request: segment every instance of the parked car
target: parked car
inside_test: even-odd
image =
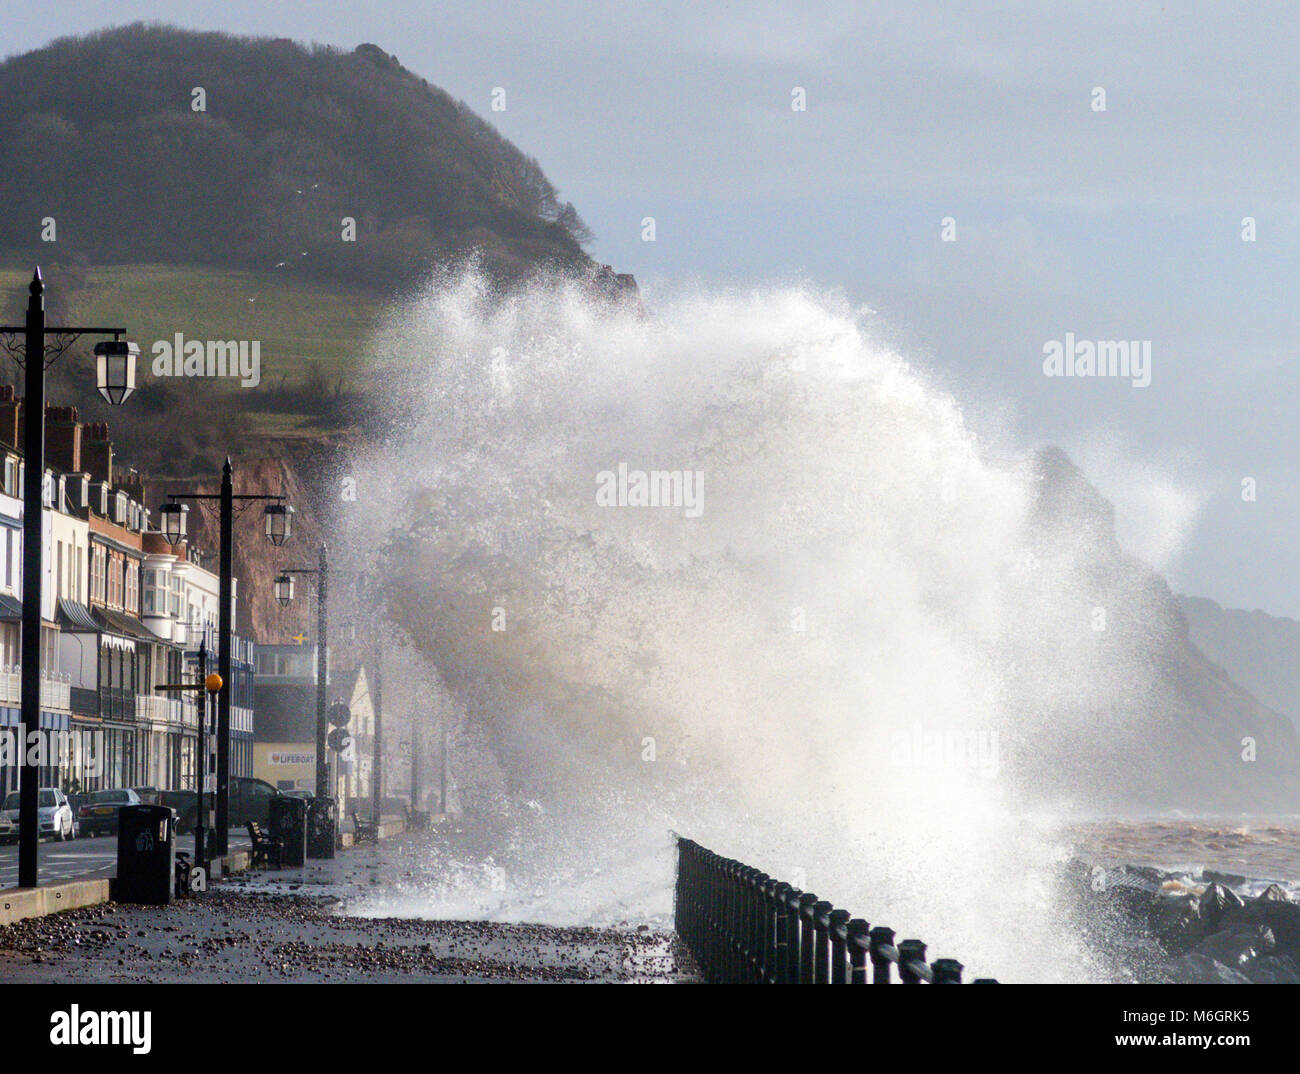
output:
[[[118,826],[118,811],[122,806],[142,804],[139,795],[132,788],[112,788],[92,792],[86,796],[79,810],[78,819],[81,831],[85,835],[116,834]]]
[[[264,826],[269,825],[270,801],[283,793],[266,781],[251,777],[232,777],[230,781],[229,828],[238,828],[253,820]],[[177,830],[180,834],[193,832],[196,816],[196,793],[192,790],[169,790],[160,792],[159,802],[174,809],[179,816]],[[216,806],[210,793],[205,793],[205,806],[211,816]]]
[[[64,793],[56,788],[39,788],[38,793],[38,834],[64,840],[75,838],[78,833],[78,823]],[[0,842],[14,842],[18,839],[19,823],[19,791],[14,791],[7,795],[0,807]]]

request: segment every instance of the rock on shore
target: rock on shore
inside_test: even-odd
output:
[[[1204,869],[1191,874],[1170,873],[1146,866],[1121,866],[1109,869],[1075,860],[1066,869],[1065,882],[1082,927],[1117,980],[1178,983],[1300,983],[1300,904],[1279,885]]]

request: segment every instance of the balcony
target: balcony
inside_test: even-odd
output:
[[[132,689],[120,687],[102,687],[100,689],[101,714],[105,719],[124,720],[128,721],[135,719],[136,695]]]
[[[167,722],[171,718],[170,703],[166,697],[136,694],[136,714],[138,719],[159,723]]]
[[[42,674],[41,683],[41,708],[47,710],[65,712],[70,711],[70,675],[58,673],[50,674]],[[0,667],[0,704],[17,707],[21,704],[21,666]]]
[[[99,695],[97,689],[72,686],[70,690],[70,700],[72,712],[79,715],[97,716],[99,712]]]

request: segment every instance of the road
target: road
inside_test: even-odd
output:
[[[113,836],[82,837],[69,842],[41,840],[39,852],[39,878],[41,883],[66,880],[82,877],[110,877],[116,875],[117,838]],[[0,889],[15,887],[18,881],[18,849],[16,845],[0,846]],[[248,846],[248,835],[231,830],[229,843],[233,846]],[[177,849],[193,852],[193,837],[182,836]]]

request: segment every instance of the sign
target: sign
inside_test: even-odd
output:
[[[349,707],[341,700],[332,704],[329,708],[327,713],[328,719],[331,725],[337,727],[341,727],[345,726],[350,722],[351,714]]]
[[[267,756],[268,764],[280,766],[315,765],[315,752],[308,753],[270,752]]]

